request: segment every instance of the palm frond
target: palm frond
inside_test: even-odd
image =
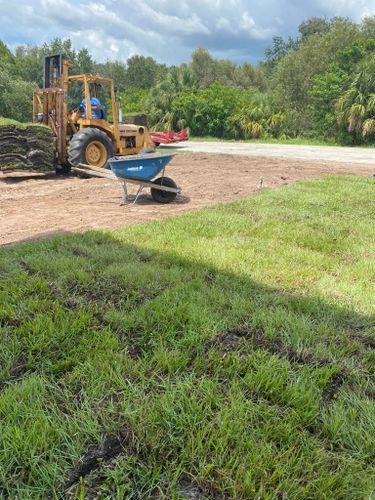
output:
[[[369,118],[365,120],[362,127],[362,133],[363,137],[365,137],[372,134],[375,134],[375,119],[373,118]]]

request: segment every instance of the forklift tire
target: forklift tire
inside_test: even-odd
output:
[[[68,163],[66,163],[62,165],[56,165],[55,169],[56,173],[56,175],[69,175],[71,172],[71,165]]]
[[[77,166],[81,163],[82,164],[90,165],[103,168],[109,168],[108,159],[114,156],[114,148],[111,140],[106,133],[99,129],[95,128],[86,128],[77,132],[70,141],[68,149],[68,157],[69,163],[73,166]]]

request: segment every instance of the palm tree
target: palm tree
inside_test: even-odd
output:
[[[176,96],[182,89],[192,85],[191,69],[187,67],[173,68],[169,71],[167,78],[152,89],[146,102],[146,107],[151,127],[163,130],[170,130],[176,127],[183,128],[184,124],[179,121],[177,116],[174,114],[172,105]]]
[[[361,135],[365,137],[375,133],[375,57],[366,60],[361,64],[360,69],[349,88],[338,100],[336,104],[336,111],[338,123],[345,125],[350,133]]]
[[[246,138],[258,138],[269,135],[274,135],[278,129],[284,118],[284,113],[278,111],[272,98],[268,94],[254,93],[249,103],[242,107],[232,118],[233,123],[239,127]]]

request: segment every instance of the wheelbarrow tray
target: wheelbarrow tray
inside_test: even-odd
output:
[[[124,191],[123,204],[134,204],[145,187],[150,188],[152,197],[159,203],[169,203],[175,199],[177,195],[181,193],[181,188],[178,187],[172,179],[164,176],[164,172],[166,167],[175,154],[171,153],[149,153],[147,154],[141,154],[133,156],[116,156],[108,160],[112,170],[116,177],[122,185]],[[137,184],[139,186],[133,200],[130,201],[127,187],[127,183]],[[160,192],[165,193],[160,196]],[[160,173],[160,177],[156,178]]]
[[[148,154],[142,154],[131,156],[116,156],[108,160],[114,174],[120,178],[139,181],[150,181],[163,171],[168,164],[175,155],[172,153],[152,153]]]

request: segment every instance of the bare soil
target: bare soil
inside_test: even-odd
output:
[[[217,202],[228,202],[245,197],[261,189],[278,187],[298,181],[330,175],[358,175],[369,176],[373,174],[374,167],[365,165],[291,159],[240,156],[197,153],[177,155],[168,168],[167,175],[172,177],[182,189],[182,195],[172,204],[162,205],[153,201],[147,189],[136,205],[129,207],[120,205],[122,198],[122,189],[119,182],[97,178],[83,179],[72,176],[66,177],[59,177],[54,174],[14,175],[0,174],[0,245],[41,238],[53,235],[99,228],[117,228],[126,224],[140,223],[202,208]]]

